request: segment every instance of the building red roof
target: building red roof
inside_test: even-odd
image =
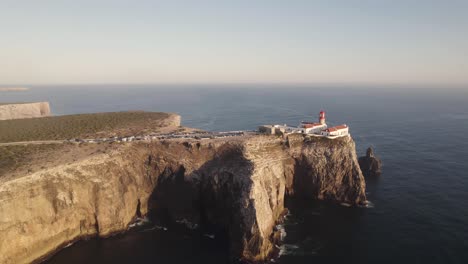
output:
[[[348,128],[348,126],[346,125],[338,125],[340,126],[331,127],[323,131],[329,132],[332,132]]]
[[[323,125],[319,123],[309,122],[301,122],[303,128],[312,128],[317,126],[321,126]]]

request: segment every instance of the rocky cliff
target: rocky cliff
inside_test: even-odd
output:
[[[7,104],[0,104],[0,120],[20,119],[27,118],[32,118],[48,116],[51,114],[50,107],[48,102],[37,102],[33,103],[29,103]]]
[[[183,222],[202,227],[208,227],[228,237],[231,256],[251,261],[265,260],[274,250],[274,227],[284,210],[285,195],[298,195],[309,198],[357,204],[365,203],[365,183],[357,161],[354,143],[350,137],[333,140],[310,138],[299,136],[284,139],[273,136],[251,136],[226,140],[178,141],[126,144],[109,153],[95,155],[83,161],[47,168],[29,175],[4,182],[0,187],[0,263],[26,263],[40,258],[75,240],[90,236],[105,237],[117,232],[125,231],[136,217],[148,215],[154,218],[163,218],[170,222]]]

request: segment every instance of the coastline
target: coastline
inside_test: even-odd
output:
[[[25,87],[0,87],[0,92],[18,91],[26,91],[30,90],[29,88]]]
[[[151,142],[136,142],[128,144],[99,143],[87,152],[94,153],[88,157],[73,157],[73,161],[68,161],[24,173],[11,178],[0,185],[1,215],[5,217],[0,223],[7,232],[2,235],[12,238],[21,235],[35,243],[10,245],[0,243],[3,261],[7,263],[38,261],[43,261],[67,245],[88,236],[104,238],[117,233],[125,232],[136,216],[157,215],[164,218],[164,212],[174,220],[186,219],[194,223],[207,223],[213,226],[222,226],[231,243],[229,256],[254,262],[266,260],[275,253],[275,228],[284,212],[284,198],[292,195],[309,199],[351,203],[357,205],[365,200],[365,183],[357,162],[354,140],[346,138],[331,142],[321,140],[311,141],[297,135],[288,138],[287,142],[274,136],[258,136],[215,139],[158,140]],[[34,192],[34,199],[41,210],[17,205],[26,203]],[[29,227],[27,235],[14,226],[21,222]],[[315,183],[315,176],[323,184],[317,189]],[[88,145],[73,145],[73,148],[84,148]],[[204,208],[201,212],[196,208]]]

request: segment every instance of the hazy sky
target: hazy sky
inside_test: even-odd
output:
[[[109,83],[222,82],[377,83],[418,84],[468,84],[468,1],[443,0],[439,1],[425,0],[361,0],[324,1],[302,0],[267,0],[263,1],[245,0],[139,1],[101,0],[29,0],[0,0],[0,84]]]

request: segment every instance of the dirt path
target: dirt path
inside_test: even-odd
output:
[[[63,140],[48,140],[46,141],[30,141],[16,142],[0,143],[0,147],[5,146],[15,146],[27,145],[31,145],[50,144],[62,144],[66,142]]]

